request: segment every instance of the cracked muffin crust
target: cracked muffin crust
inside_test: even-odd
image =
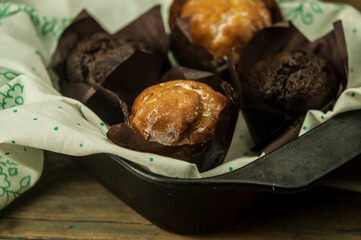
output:
[[[293,116],[304,114],[310,109],[320,109],[334,97],[337,93],[339,85],[334,72],[325,60],[310,54],[303,50],[297,50],[292,52],[284,51],[268,57],[252,66],[243,78],[243,87],[249,91],[261,97],[265,103],[274,108],[279,109]]]
[[[122,62],[133,53],[135,49],[139,49],[143,51],[147,51],[146,47],[142,44],[134,41],[127,37],[118,37],[115,35],[110,35],[104,32],[100,32],[94,34],[87,38],[80,41],[70,55],[67,61],[67,72],[68,80],[76,82],[86,81],[88,77],[90,68],[95,81],[100,83],[104,81],[107,76]]]

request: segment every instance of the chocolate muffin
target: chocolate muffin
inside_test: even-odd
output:
[[[136,48],[137,49],[147,52],[147,48],[141,43],[133,41],[130,37],[120,37],[116,35],[110,35],[105,32],[98,32],[79,42],[67,59],[67,76],[69,81],[78,82],[86,81],[90,72],[96,82],[100,83],[104,82],[106,77],[122,62],[132,54]]]
[[[299,116],[304,114],[310,109],[320,109],[332,99],[337,94],[339,86],[335,73],[326,61],[303,50],[298,50],[294,51],[285,51],[272,55],[261,61],[253,65],[243,77],[243,87],[248,91],[260,97],[267,105],[285,112],[290,116]]]

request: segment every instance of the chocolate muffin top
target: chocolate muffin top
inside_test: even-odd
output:
[[[303,50],[297,50],[292,52],[284,51],[268,57],[252,66],[243,78],[243,85],[245,89],[261,97],[266,104],[274,108],[284,111],[290,116],[295,116],[305,114],[310,109],[320,109],[332,99],[337,93],[339,85],[334,72],[325,60],[315,56]]]
[[[147,51],[146,47],[142,44],[134,41],[127,37],[119,37],[115,35],[110,35],[104,32],[99,32],[92,35],[88,38],[86,38],[79,42],[73,51],[69,56],[67,60],[67,75],[69,81],[79,82],[87,80],[90,71],[95,81],[100,83],[104,81],[107,76],[122,62],[132,54],[137,49],[144,51]]]

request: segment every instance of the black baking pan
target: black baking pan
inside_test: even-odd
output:
[[[271,198],[282,195],[296,194],[306,190],[318,181],[347,164],[356,161],[361,158],[361,110],[355,110],[340,114],[329,120],[293,141],[253,162],[241,168],[219,176],[197,179],[181,179],[162,176],[151,172],[138,165],[114,155],[100,154],[82,157],[73,157],[74,161],[97,179],[116,196],[144,217],[156,225],[169,231],[184,234],[193,234],[208,231],[215,228],[227,225],[238,219],[266,202]]]

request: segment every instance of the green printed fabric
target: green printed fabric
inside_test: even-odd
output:
[[[200,175],[195,165],[161,156],[133,151],[116,146],[106,138],[107,126],[98,116],[78,101],[64,97],[58,92],[58,79],[51,70],[49,64],[58,39],[63,31],[71,21],[84,7],[110,32],[114,32],[154,5],[161,4],[164,19],[166,21],[170,0],[109,0],[101,1],[91,0],[63,1],[39,0],[14,0],[0,3],[0,210],[35,184],[41,175],[43,166],[43,150],[78,156],[82,156],[97,153],[109,153],[121,156],[140,164],[157,173],[178,178],[196,178],[215,175],[234,170],[258,158],[248,150],[253,144],[241,112],[230,150],[224,164]],[[311,41],[320,37],[332,29],[332,21],[342,19],[349,51],[350,77],[347,90],[341,95],[333,111],[325,113],[318,111],[309,111],[299,134],[306,132],[340,112],[361,108],[361,58],[359,54],[361,49],[361,15],[356,9],[343,4],[325,3],[314,0],[278,0],[284,16],[294,22]]]

